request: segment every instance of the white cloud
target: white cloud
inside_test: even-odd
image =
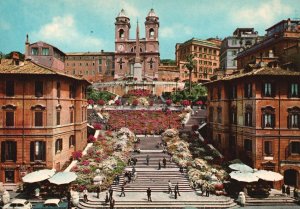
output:
[[[91,35],[85,35],[80,33],[76,26],[74,19],[70,14],[65,16],[59,16],[53,17],[51,22],[44,25],[36,32],[32,32],[33,39],[38,40],[49,42],[49,44],[64,46],[69,49],[78,51],[78,49],[82,50],[95,50],[99,51],[103,46],[103,42],[101,39],[93,37],[91,32]]]
[[[5,21],[0,19],[0,29],[3,30],[8,30],[12,27],[11,26],[8,22]]]
[[[193,29],[191,27],[182,25],[183,24],[176,24],[169,27],[162,27],[159,31],[159,33],[160,37],[165,38],[173,38],[177,37],[178,34],[191,35],[193,33]]]
[[[283,17],[291,13],[292,12],[292,8],[291,7],[280,0],[271,0],[269,1],[262,1],[263,3],[253,6],[249,7],[249,5],[246,6],[248,7],[237,9],[239,10],[232,11],[231,14],[233,14],[232,19],[234,22],[241,23],[251,26],[255,26],[263,24],[268,25],[270,26],[276,22],[278,17]]]

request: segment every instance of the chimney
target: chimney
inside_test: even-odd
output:
[[[29,59],[29,44],[30,46],[28,34],[26,34],[25,49],[25,60]]]
[[[13,52],[12,57],[13,61],[13,65],[19,65],[19,54],[17,52]]]

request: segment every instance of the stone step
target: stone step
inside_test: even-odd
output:
[[[189,206],[191,207],[212,208],[228,208],[233,207],[236,205],[231,199],[227,200],[208,200],[190,201],[178,200],[180,199],[169,201],[158,201],[148,202],[146,197],[144,201],[133,201],[119,200],[115,202],[115,208],[177,208],[175,209],[181,208],[185,208]],[[78,208],[85,209],[90,209],[107,208],[110,204],[106,205],[103,200],[98,201],[94,200],[90,201],[86,202],[88,203],[82,202],[79,203]]]

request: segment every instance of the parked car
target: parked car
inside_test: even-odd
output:
[[[3,206],[3,209],[31,209],[32,207],[32,205],[28,200],[24,199],[16,199],[14,200],[10,203],[7,204]]]
[[[43,203],[38,203],[32,208],[35,209],[42,209],[49,208],[62,209],[66,209],[68,208],[68,204],[67,202],[63,202],[59,199],[49,199],[47,200]]]

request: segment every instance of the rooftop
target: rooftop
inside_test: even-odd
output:
[[[195,38],[193,38],[183,43],[178,43],[181,45],[187,45],[191,43],[196,44],[208,46],[218,48],[220,48],[217,44],[212,41],[203,40]]]
[[[91,83],[89,82],[83,78],[66,74],[37,64],[32,61],[28,60],[22,62],[21,61],[19,65],[13,64],[13,60],[11,59],[3,59],[1,60],[0,69],[0,75],[9,74],[14,75],[18,74],[21,75],[54,75],[67,77],[72,79],[86,81],[87,83]]]

